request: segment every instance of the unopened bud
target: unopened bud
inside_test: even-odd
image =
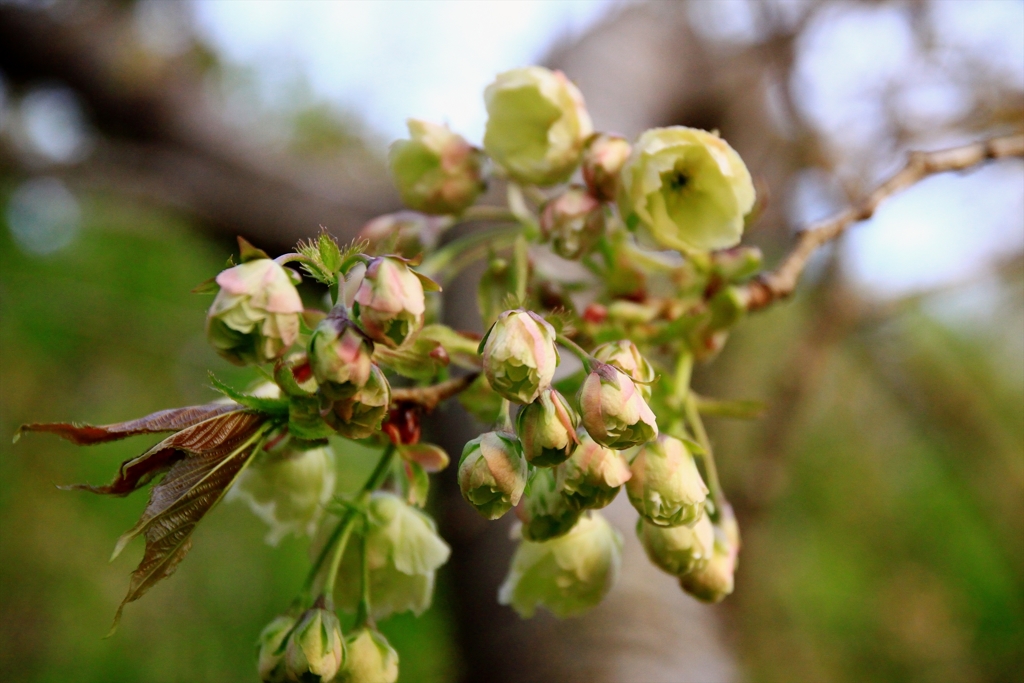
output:
[[[604,232],[605,224],[604,210],[599,201],[587,193],[583,187],[574,186],[569,188],[563,193],[545,204],[540,217],[540,226],[544,237],[551,240],[554,252],[565,259],[575,259],[592,249],[594,245]]]
[[[652,388],[651,384],[656,378],[655,370],[643,356],[632,341],[627,339],[605,343],[595,348],[592,355],[598,360],[613,366],[630,377],[646,401],[650,400]]]
[[[579,433],[580,444],[568,460],[557,468],[558,486],[570,507],[577,510],[598,509],[605,507],[614,499],[622,485],[628,481],[631,475],[627,464],[620,453],[597,443],[588,434]]]
[[[583,515],[569,533],[551,540],[540,542],[522,540],[513,558],[509,573],[499,590],[499,603],[511,605],[522,617],[532,617],[538,605],[543,606],[560,618],[582,613],[599,604],[617,579],[621,563],[622,537],[602,516],[594,512]]]
[[[366,384],[371,374],[373,343],[350,321],[342,310],[336,309],[318,325],[310,339],[308,353],[312,370],[323,394],[332,400],[349,399]]]
[[[556,480],[555,471],[549,468],[537,468],[530,477],[519,505],[515,507],[516,514],[522,523],[521,532],[522,537],[531,541],[542,541],[551,539],[568,533],[578,520],[581,512],[571,506],[561,492]]]
[[[707,564],[680,577],[680,586],[688,593],[703,602],[718,603],[734,591],[734,578],[738,549],[730,543],[724,530],[720,527],[715,527],[713,549]]]
[[[712,268],[717,275],[727,282],[740,282],[750,277],[760,271],[763,261],[762,252],[756,247],[739,246],[734,248],[713,252],[712,257]]]
[[[341,435],[351,439],[359,439],[366,438],[379,431],[390,406],[391,390],[388,381],[378,366],[373,365],[367,382],[354,396],[334,403],[333,410],[328,419],[331,426]]]
[[[280,358],[297,339],[300,327],[299,315],[303,310],[303,304],[287,270],[271,259],[255,259],[221,272],[216,279],[220,289],[208,313],[206,331],[209,342],[222,357],[238,365],[260,364]]]
[[[510,70],[500,74],[485,90],[484,97],[488,115],[484,140],[485,151],[518,182],[545,186],[562,182],[569,177],[578,164],[585,140],[592,133],[592,124],[580,92],[561,72],[534,66]]]
[[[286,615],[282,615],[277,617],[264,628],[259,637],[258,646],[258,674],[262,683],[286,683],[287,675],[284,659],[288,636],[296,623],[296,618]]]
[[[518,503],[525,488],[527,476],[527,463],[521,452],[520,445],[514,435],[501,432],[487,432],[468,442],[464,448],[459,465],[458,480],[463,497],[487,519],[497,519]]]
[[[425,309],[425,300],[423,287],[419,278],[404,262],[393,258],[379,257],[371,262],[355,295],[353,311],[360,326],[370,338],[391,348],[398,348],[419,331],[422,326]]]
[[[592,438],[599,443],[613,449],[623,449],[642,444],[659,436],[655,416],[634,383],[625,373],[606,363],[596,362],[580,389],[578,400],[583,425]]]
[[[399,655],[383,636],[376,630],[364,627],[349,634],[346,640],[346,662],[337,679],[337,683],[396,683],[398,676]]]
[[[579,422],[579,416],[566,399],[556,390],[550,388],[543,391],[536,400],[520,410],[516,422],[516,431],[521,443],[524,455],[531,464],[540,467],[550,467],[564,462],[574,451],[578,442],[576,432]]]
[[[651,562],[663,570],[675,576],[681,576],[689,572],[703,568],[711,557],[714,540],[714,528],[706,515],[702,515],[692,528],[684,525],[673,527],[662,527],[651,524],[642,517],[638,519],[637,534]]]
[[[288,680],[315,683],[326,683],[333,680],[340,669],[345,657],[345,650],[339,620],[333,611],[314,607],[304,613],[290,636],[285,653],[285,663]]]
[[[655,525],[670,527],[693,524],[699,519],[703,512],[708,490],[693,459],[682,440],[663,434],[658,440],[647,444],[634,458],[630,467],[633,476],[625,486],[631,503],[643,517]]]
[[[549,387],[559,360],[555,344],[556,333],[553,327],[538,315],[530,311],[517,309],[503,312],[486,335],[482,343],[483,368],[491,387],[504,398],[522,404],[528,404],[534,401],[544,389]]]
[[[458,214],[473,203],[485,186],[481,171],[483,155],[461,136],[450,131],[448,127],[410,118],[407,123],[411,139],[395,141],[389,150],[389,164],[393,180],[405,205],[412,209],[430,214]]]
[[[631,154],[631,146],[625,138],[617,135],[600,133],[590,137],[584,150],[582,161],[582,173],[590,193],[596,198],[602,201],[612,201],[616,198],[620,183],[620,172]]]

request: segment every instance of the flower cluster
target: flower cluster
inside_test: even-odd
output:
[[[697,396],[689,387],[693,363],[713,358],[748,308],[747,281],[761,269],[759,251],[737,245],[756,203],[753,182],[739,155],[716,133],[679,126],[647,130],[634,141],[594,129],[581,93],[562,72],[529,66],[499,74],[483,93],[488,119],[480,148],[443,125],[411,119],[408,138],[392,144],[387,165],[406,210],[372,219],[344,250],[327,233],[275,259],[240,239],[241,261],[217,275],[206,288],[217,292],[206,318],[207,339],[221,357],[273,380],[246,392],[215,382],[225,396],[218,401],[101,427],[66,424],[26,425],[22,430],[55,432],[78,443],[96,443],[138,434],[172,433],[149,451],[125,463],[113,484],[89,490],[123,496],[163,474],[139,523],[118,542],[117,551],[142,530],[155,527],[181,541],[171,549],[160,534],[146,534],[146,553],[124,603],[138,599],[154,580],[146,567],[173,566],[187,553],[193,528],[221,497],[244,500],[268,525],[271,544],[290,533],[314,536],[312,567],[292,610],[272,621],[259,638],[258,670],[263,681],[395,682],[399,656],[373,624],[398,612],[421,613],[431,605],[436,572],[451,554],[426,511],[431,475],[449,464],[446,452],[420,440],[420,418],[456,394],[472,415],[491,428],[465,444],[457,468],[463,499],[488,520],[514,513],[519,544],[497,598],[527,618],[540,606],[559,616],[578,614],[603,600],[619,573],[623,538],[599,513],[623,490],[639,515],[636,534],[651,561],[700,601],[719,601],[732,591],[740,544],[738,524],[723,494],[701,415],[714,409],[734,416],[747,408]],[[427,296],[474,261],[486,259],[476,301],[488,329],[482,337],[443,325],[440,297]],[[376,468],[358,491],[336,491],[356,446],[380,452]],[[489,184],[507,192],[507,206],[477,205]],[[456,224],[497,223],[485,231],[445,235]],[[344,633],[335,608],[355,614]]]

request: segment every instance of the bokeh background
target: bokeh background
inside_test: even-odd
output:
[[[237,233],[275,252],[325,227],[346,240],[370,217],[399,207],[383,168],[385,149],[411,116],[445,122],[478,142],[485,122],[481,90],[501,70],[533,62],[561,68],[581,86],[598,129],[634,135],[648,126],[682,124],[719,129],[747,160],[769,205],[747,237],[773,262],[785,253],[794,229],[843,207],[898,167],[907,149],[933,149],[1024,129],[1024,4],[1018,0],[709,0],[689,2],[323,2],[1,1],[0,17],[0,678],[11,681],[254,681],[253,644],[261,627],[286,606],[305,574],[307,540],[289,539],[271,549],[260,522],[240,504],[221,505],[196,534],[195,548],[174,576],[128,609],[119,633],[102,640],[141,548],[107,564],[113,542],[144,507],[144,494],[120,500],[59,491],[54,484],[106,481],[120,462],[147,446],[136,440],[82,450],[43,436],[8,442],[20,422],[48,420],[107,422],[210,399],[207,370],[238,384],[251,378],[214,356],[202,338],[205,299],[188,291],[222,267]],[[1024,673],[1024,163],[1009,160],[966,174],[931,178],[885,204],[876,216],[814,260],[796,298],[750,318],[696,381],[703,394],[764,401],[768,412],[756,422],[714,421],[712,435],[745,538],[735,595],[717,607],[697,607],[666,577],[629,560],[609,606],[561,625],[543,617],[526,623],[493,601],[511,546],[505,529],[477,524],[444,485],[431,505],[456,553],[441,577],[435,606],[422,618],[396,617],[381,627],[402,654],[402,681],[797,681],[1014,681]],[[357,482],[364,460],[353,454],[342,475]],[[459,432],[444,425],[434,426],[456,451]]]

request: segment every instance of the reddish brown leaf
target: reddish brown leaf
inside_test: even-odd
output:
[[[80,484],[72,485],[64,488],[91,491],[97,493],[124,496],[145,485],[155,477],[189,454],[226,453],[249,438],[267,418],[256,413],[240,410],[236,410],[215,416],[186,428],[166,438],[141,455],[123,463],[115,480],[109,485],[97,487]]]
[[[136,420],[107,425],[95,426],[86,424],[80,425],[69,423],[34,423],[21,426],[15,436],[16,441],[23,432],[42,432],[56,434],[78,445],[89,445],[103,443],[138,435],[182,430],[212,417],[238,409],[239,405],[232,403],[210,403],[208,404],[160,411]]]
[[[136,525],[119,539],[114,552],[115,557],[132,538],[144,532],[146,543],[144,557],[132,575],[128,592],[118,609],[114,623],[115,629],[126,604],[138,599],[157,583],[172,574],[191,547],[191,536],[196,526],[222,497],[252,457],[265,433],[265,418],[254,416],[258,420],[246,427],[243,438],[234,438],[238,432],[215,448],[190,455],[174,463],[160,483],[153,487],[148,505]]]
[[[440,472],[448,466],[449,458],[446,452],[438,446],[427,443],[419,443],[399,446],[399,453],[405,460],[418,464],[427,472],[433,473]]]

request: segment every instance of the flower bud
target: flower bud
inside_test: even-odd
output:
[[[265,540],[274,546],[289,533],[297,535],[306,534],[312,536],[324,509],[334,492],[335,480],[334,455],[330,446],[305,450],[299,450],[287,446],[271,452],[260,452],[253,463],[242,472],[225,496],[228,501],[239,499],[244,500],[256,515],[270,527]]]
[[[577,510],[598,509],[605,507],[616,497],[620,488],[631,476],[629,468],[620,453],[597,443],[585,432],[579,434],[580,443],[568,460],[557,468],[558,486],[570,507]]]
[[[412,258],[435,248],[443,231],[452,222],[449,218],[429,216],[413,211],[401,211],[379,216],[366,223],[359,232],[359,238],[369,241],[371,252],[376,254],[395,253],[406,258]]]
[[[744,217],[754,206],[755,192],[750,174],[739,155],[715,133],[679,126],[648,130],[640,136],[622,173],[622,185],[618,198],[619,210],[629,226],[641,222],[656,242],[663,247],[682,251],[723,249],[736,245],[740,240],[744,227]]]
[[[500,396],[514,402],[528,404],[534,401],[544,389],[549,387],[559,360],[555,344],[556,333],[553,327],[538,315],[530,311],[517,309],[503,312],[487,333],[482,343],[483,369],[490,385]]]
[[[378,366],[373,365],[368,381],[353,397],[334,403],[332,413],[327,416],[330,425],[341,435],[351,439],[359,439],[366,438],[379,431],[389,408],[391,397],[391,390],[388,381]]]
[[[523,493],[526,484],[528,468],[520,446],[514,435],[502,432],[487,432],[470,441],[465,445],[459,465],[458,480],[463,497],[487,519],[497,519],[518,503]]]
[[[381,633],[369,628],[361,628],[349,634],[346,640],[346,662],[337,679],[337,683],[396,683],[398,676],[398,654]]]
[[[592,355],[598,360],[613,366],[630,377],[633,381],[645,400],[650,400],[652,388],[651,384],[656,378],[655,370],[639,351],[635,344],[627,339],[604,343],[594,349]]]
[[[385,257],[378,257],[371,262],[355,295],[353,309],[357,321],[363,330],[370,338],[391,348],[398,348],[422,328],[425,308],[424,290],[419,277],[402,261]]]
[[[285,683],[287,677],[284,659],[287,637],[296,623],[296,618],[286,615],[282,615],[277,617],[264,628],[260,635],[258,643],[258,674],[262,683]]]
[[[485,151],[518,182],[540,185],[552,185],[566,180],[577,166],[585,140],[592,133],[592,124],[579,91],[561,72],[534,66],[511,70],[500,74],[485,90],[484,97],[488,115],[484,140]]]
[[[592,249],[594,245],[604,232],[605,226],[605,218],[604,209],[598,200],[591,196],[582,187],[574,186],[545,204],[540,217],[540,226],[545,239],[550,239],[555,253],[566,259],[575,259]]]
[[[591,136],[583,152],[582,165],[582,173],[588,189],[595,198],[602,201],[613,201],[617,195],[620,183],[620,173],[630,155],[632,148],[626,139],[617,135],[600,133]]]
[[[271,259],[255,259],[223,271],[215,278],[220,289],[208,313],[206,327],[207,338],[218,354],[236,365],[260,364],[280,358],[296,340],[300,330],[299,315],[303,310],[303,305],[288,271]]]
[[[432,600],[436,570],[448,560],[450,549],[437,533],[435,523],[430,517],[393,494],[379,491],[372,495],[368,508],[368,524],[365,538],[370,585],[371,615],[375,620],[382,620],[393,614],[410,610],[418,616],[429,607]],[[362,543],[350,542],[346,549],[335,586],[335,598],[342,609],[354,612],[361,598]]]
[[[308,352],[311,368],[322,393],[332,400],[346,399],[356,394],[367,382],[371,373],[373,344],[347,317],[341,309],[335,309],[317,326],[310,339]]]
[[[430,214],[457,214],[470,206],[485,187],[481,170],[483,155],[462,137],[450,131],[448,127],[410,118],[407,123],[411,139],[393,142],[389,152],[389,165],[393,180],[404,204],[412,209]]]
[[[564,462],[574,451],[578,442],[576,432],[579,422],[579,416],[566,399],[554,389],[548,388],[542,392],[536,400],[523,408],[517,416],[516,431],[521,443],[524,456],[531,464],[541,467],[550,467]]]
[[[345,649],[339,621],[333,611],[314,607],[305,612],[289,638],[284,657],[288,680],[315,683],[326,683],[333,680],[345,659]]]
[[[515,509],[516,514],[522,523],[521,532],[522,537],[531,541],[542,541],[551,539],[568,533],[580,517],[581,511],[570,506],[558,487],[554,470],[549,468],[537,468],[530,477],[525,489],[522,499]]]
[[[705,513],[692,528],[682,525],[674,527],[662,527],[651,524],[642,517],[637,520],[637,534],[651,562],[663,570],[675,576],[681,576],[689,572],[701,569],[707,564],[712,552],[714,541],[714,528]]]
[[[703,512],[708,490],[697,468],[693,458],[682,441],[674,437],[663,435],[656,441],[648,444],[635,456],[630,466],[632,477],[626,485],[627,494],[632,505],[643,517],[654,525],[669,527],[694,524]]]
[[[621,562],[622,536],[597,513],[590,513],[581,518],[568,534],[548,541],[538,542],[523,540],[517,549],[508,575],[499,590],[499,603],[510,605],[524,618],[532,617],[539,604],[560,618],[581,613],[597,605],[609,591],[617,578]]]
[[[599,443],[613,449],[624,449],[650,441],[659,435],[655,416],[630,378],[620,370],[606,363],[596,362],[580,389],[578,399],[583,425],[592,438]]]
[[[687,593],[704,602],[718,603],[734,591],[734,578],[738,549],[730,543],[724,530],[720,527],[715,527],[713,547],[708,563],[680,577],[680,585]]]

